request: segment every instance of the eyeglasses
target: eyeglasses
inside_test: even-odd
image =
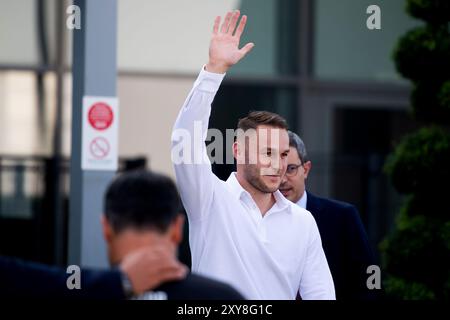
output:
[[[290,164],[287,166],[286,175],[286,176],[291,177],[296,175],[299,167],[303,166],[303,163],[302,163],[298,165],[294,164]]]

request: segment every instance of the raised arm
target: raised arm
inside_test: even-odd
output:
[[[244,30],[247,19],[244,15],[238,24],[240,13],[236,11],[227,13],[222,24],[220,16],[215,19],[209,50],[209,60],[207,64],[201,71],[180,111],[174,126],[172,136],[172,160],[174,165],[178,187],[190,220],[202,219],[209,211],[214,191],[214,185],[217,181],[217,177],[212,173],[211,164],[207,155],[205,141],[207,133],[212,102],[228,69],[239,61],[255,46],[251,42],[239,50],[240,38]]]

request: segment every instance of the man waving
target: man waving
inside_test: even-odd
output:
[[[237,161],[237,172],[231,174],[227,181],[220,180],[213,173],[207,155],[205,142],[212,102],[228,69],[242,59],[255,46],[251,42],[239,49],[240,38],[244,30],[247,19],[244,15],[239,22],[240,11],[227,13],[222,25],[220,16],[215,20],[209,53],[209,62],[202,69],[177,118],[172,136],[172,158],[182,199],[188,215],[190,228],[190,243],[192,254],[192,267],[194,271],[232,284],[249,299],[295,299],[297,292],[304,299],[335,299],[334,286],[328,265],[322,248],[320,236],[315,221],[309,212],[288,201],[278,190],[286,169],[289,144],[286,121],[279,115],[263,111],[253,112],[239,121],[237,139],[233,146],[233,154]],[[192,147],[180,149],[179,145]]]

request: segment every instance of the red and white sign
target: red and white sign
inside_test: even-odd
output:
[[[90,154],[97,159],[103,159],[107,157],[109,153],[110,149],[110,146],[108,142],[105,138],[101,137],[96,137],[90,144]]]
[[[112,123],[114,118],[114,114],[111,107],[107,104],[102,102],[98,102],[91,106],[88,112],[88,118],[89,122],[94,129],[99,130],[105,130],[110,127]]]
[[[85,96],[83,99],[82,154],[82,170],[106,170],[115,171],[118,167],[118,121],[119,117],[118,110],[118,100],[114,97],[101,97]]]

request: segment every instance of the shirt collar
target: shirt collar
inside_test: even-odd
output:
[[[241,200],[245,197],[251,198],[250,193],[245,190],[240,184],[236,176],[236,172],[232,172],[226,182],[227,184],[238,199]],[[274,208],[276,207],[277,211],[288,209],[287,212],[291,213],[291,202],[285,198],[279,190],[278,190],[273,193],[276,203],[274,204]]]
[[[242,187],[238,181],[236,176],[236,172],[232,172],[226,182],[238,199],[241,199],[244,195],[248,194],[250,197],[250,194]]]
[[[302,208],[306,209],[307,203],[307,195],[306,191],[304,191],[302,196],[298,201],[296,204]]]

